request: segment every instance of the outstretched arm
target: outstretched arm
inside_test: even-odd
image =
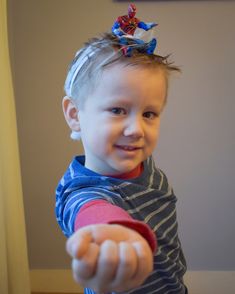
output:
[[[145,23],[142,21],[141,20],[138,24],[138,28],[145,29],[143,30],[147,31],[158,25],[159,24],[153,23]]]

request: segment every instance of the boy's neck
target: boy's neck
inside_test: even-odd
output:
[[[109,176],[114,178],[123,179],[132,179],[137,177],[140,176],[143,170],[143,163],[140,163],[135,169],[129,172],[113,176],[114,175],[107,175],[105,176]]]

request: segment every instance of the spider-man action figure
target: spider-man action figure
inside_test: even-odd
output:
[[[119,41],[121,45],[124,45],[122,49],[123,49],[124,54],[128,56],[131,56],[132,46],[128,48],[129,42],[128,38],[133,40],[136,45],[146,45],[145,51],[149,54],[153,54],[154,51],[157,43],[156,39],[154,38],[148,43],[146,44],[143,40],[131,37],[132,36],[134,35],[136,29],[139,28],[144,30],[147,31],[151,29],[157,25],[156,23],[145,23],[137,18],[135,17],[136,13],[136,7],[134,4],[130,4],[128,8],[128,15],[119,16],[115,22],[112,28],[112,33],[121,38],[120,39]]]

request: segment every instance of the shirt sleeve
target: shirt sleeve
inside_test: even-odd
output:
[[[157,248],[157,241],[155,235],[148,225],[143,222],[134,219],[123,209],[108,202],[104,200],[92,200],[84,205],[80,210],[75,219],[74,227],[75,231],[85,226],[93,224],[119,224],[132,229],[136,231],[142,235],[146,239],[150,246],[153,252],[155,252]]]

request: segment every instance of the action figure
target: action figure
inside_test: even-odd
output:
[[[112,28],[112,30],[113,34],[119,37],[120,37],[119,43],[124,46],[122,48],[124,55],[129,56],[131,56],[132,53],[132,45],[134,45],[133,47],[138,48],[138,50],[142,52],[145,51],[149,54],[153,54],[157,44],[157,42],[156,38],[153,38],[150,42],[146,43],[142,40],[134,37],[134,34],[137,28],[143,29],[143,30],[147,31],[158,25],[155,23],[146,23],[142,21],[135,17],[136,13],[136,7],[134,4],[130,4],[128,8],[128,15],[119,16],[115,22]],[[139,48],[136,45],[140,45]]]

